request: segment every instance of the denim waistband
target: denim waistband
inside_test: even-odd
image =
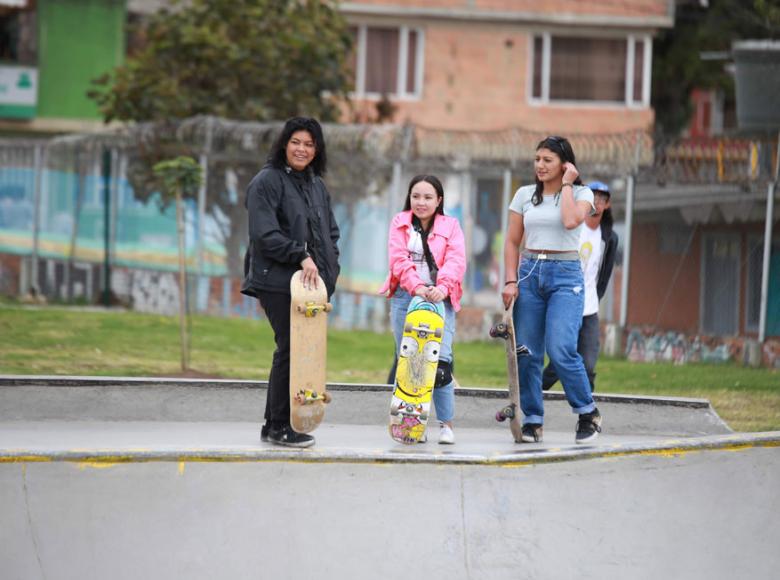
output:
[[[540,252],[540,253],[525,251],[523,253],[523,257],[533,260],[562,261],[579,261],[580,257],[578,251],[571,251],[556,253],[546,253]]]

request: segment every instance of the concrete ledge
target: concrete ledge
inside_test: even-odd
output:
[[[150,421],[173,422],[261,422],[264,414],[267,384],[263,381],[208,380],[114,377],[46,377],[0,376],[0,421]],[[601,394],[595,397],[609,433],[621,435],[665,437],[690,437],[732,433],[706,400]],[[327,407],[325,424],[358,425],[387,425],[390,385],[330,384],[334,402]],[[454,422],[457,428],[496,429],[495,413],[507,398],[506,389],[457,388]],[[561,392],[545,393],[545,430],[573,432],[576,419]]]
[[[706,451],[720,451],[739,452],[755,448],[780,448],[780,431],[762,433],[634,442],[600,443],[584,446],[547,447],[515,444],[515,452],[420,452],[421,446],[404,447],[400,446],[390,450],[375,449],[371,450],[316,447],[298,450],[271,446],[245,450],[236,448],[219,450],[143,449],[79,449],[44,451],[33,449],[0,449],[0,463],[69,462],[110,465],[126,463],[165,462],[207,462],[232,463],[280,461],[302,463],[410,463],[452,465],[494,465],[506,467],[604,458],[615,459],[643,456],[681,456],[685,454]]]
[[[73,376],[43,375],[0,375],[0,387],[13,386],[87,387],[104,386],[171,386],[200,388],[258,388],[267,389],[267,381],[257,380],[217,379],[195,379],[160,377]],[[711,405],[707,399],[595,393],[592,398],[597,401],[634,404],[640,403],[697,408],[706,408]],[[457,387],[456,396],[501,399],[507,398],[506,388],[482,387]],[[333,391],[390,392],[392,387],[386,384],[328,383],[328,389]],[[559,391],[544,392],[545,400],[565,400],[565,395]]]

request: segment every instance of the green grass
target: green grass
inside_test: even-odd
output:
[[[181,376],[178,325],[178,318],[119,311],[96,311],[58,307],[28,308],[0,302],[0,374],[19,374],[163,376]],[[632,363],[622,359],[601,358],[598,365],[598,392],[704,398],[709,399],[722,418],[734,429],[740,431],[780,430],[780,374],[777,370],[744,368],[735,364],[674,366],[670,364]],[[259,379],[267,378],[274,346],[271,328],[263,321],[195,316],[192,323],[193,336],[189,376]],[[332,331],[328,340],[328,381],[381,383],[385,381],[392,359],[393,346],[391,335],[361,331]],[[500,341],[455,343],[456,375],[462,386],[500,387],[505,385],[504,349]]]

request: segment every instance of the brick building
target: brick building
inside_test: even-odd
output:
[[[559,0],[542,3],[523,0],[366,0],[341,3],[355,37],[355,110],[351,113],[356,121],[376,119],[376,104],[386,95],[396,108],[391,120],[444,129],[493,130],[519,126],[530,130],[569,133],[611,133],[651,127],[654,117],[650,102],[652,39],[657,30],[674,25],[674,3],[663,0],[628,0],[623,2],[586,0]]]

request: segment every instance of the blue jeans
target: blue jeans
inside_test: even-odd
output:
[[[590,382],[591,391],[595,392],[595,379],[596,375],[595,370],[600,348],[600,330],[598,313],[594,313],[583,317],[578,340],[578,352],[582,356],[584,365]],[[552,362],[544,369],[542,381],[542,386],[543,390],[548,390],[559,380]]]
[[[412,298],[407,292],[399,288],[391,299],[391,321],[396,347],[396,358],[403,333],[404,323],[408,308]],[[450,423],[454,415],[454,385],[451,381],[448,385],[434,388],[433,393],[433,401],[436,412],[437,420]],[[445,324],[440,351],[439,360],[446,361],[452,363],[453,358],[452,351],[452,346],[456,325],[455,314],[449,299],[444,301],[445,309]]]
[[[514,306],[513,317],[518,345],[524,345],[530,350],[530,354],[518,356],[521,408],[524,415],[523,424],[543,424],[544,418],[542,383],[542,368],[546,351],[561,382],[567,399],[575,414],[591,413],[595,408],[587,373],[577,347],[584,305],[584,291],[583,274],[579,261],[555,261],[528,259],[523,257],[518,275],[519,285],[519,297]]]

